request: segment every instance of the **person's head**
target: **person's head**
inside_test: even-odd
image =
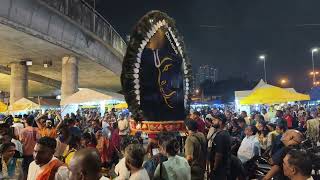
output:
[[[245,130],[245,134],[247,137],[256,135],[257,131],[258,131],[256,127],[257,126],[251,125],[249,125]]]
[[[49,120],[49,119],[45,121],[45,126],[48,128],[52,128],[53,126],[52,120]]]
[[[289,130],[285,132],[282,137],[281,140],[286,147],[291,146],[297,145],[301,143],[304,139],[303,134],[300,132],[296,130]]]
[[[145,154],[145,151],[142,145],[138,144],[130,144],[125,150],[125,163],[128,170],[133,171],[140,169],[142,166]]]
[[[180,146],[178,140],[175,138],[171,138],[167,140],[161,145],[163,146],[165,151],[168,157],[169,156],[174,156],[178,154]]]
[[[123,155],[125,152],[126,147],[130,145],[131,144],[139,144],[139,142],[137,138],[127,135],[127,136],[122,137],[120,140],[120,150],[122,153]]]
[[[259,132],[266,130],[266,123],[264,122],[260,122],[262,123],[258,123],[257,127],[258,131],[261,131]]]
[[[246,111],[242,111],[241,113],[241,117],[245,118],[246,116],[247,118],[247,112]]]
[[[194,120],[198,119],[201,115],[200,112],[196,111],[195,111],[191,114],[190,118]]]
[[[73,135],[69,136],[69,137],[67,141],[67,145],[68,144],[70,149],[75,149],[77,150],[81,148],[81,138],[77,136]]]
[[[246,122],[244,118],[243,117],[239,117],[237,120],[237,124],[241,127],[239,128],[244,128],[246,126]]]
[[[67,123],[69,127],[71,127],[75,126],[76,122],[76,120],[72,118],[68,118]]]
[[[276,130],[276,125],[272,123],[268,123],[267,126],[268,130],[271,132],[275,130]]]
[[[55,149],[57,144],[55,139],[50,137],[41,137],[37,142],[34,148],[34,151],[33,156],[36,164],[40,166],[42,166],[48,163],[52,158],[55,152]]]
[[[33,126],[34,121],[34,117],[31,115],[29,115],[26,120],[26,125],[29,126]]]
[[[254,116],[254,120],[258,122],[260,121],[260,114],[255,114]]]
[[[98,124],[100,124],[98,119],[94,120],[92,122],[92,126],[93,128],[97,128],[101,125]]]
[[[277,110],[276,113],[276,117],[281,118],[283,117],[283,111],[279,110]]]
[[[289,108],[285,110],[285,115],[291,115],[291,112]]]
[[[267,114],[267,110],[264,108],[265,109],[261,109],[263,110],[261,111],[263,115]]]
[[[7,159],[11,158],[15,155],[16,149],[15,144],[11,142],[7,143],[3,143],[0,147],[0,153],[3,158]]]
[[[187,120],[185,123],[186,126],[188,131],[194,132],[198,132],[197,131],[198,126],[196,121],[192,120]]]
[[[93,148],[86,148],[80,150],[76,152],[70,162],[69,168],[70,172],[69,177],[70,180],[99,180],[101,177],[101,159],[99,153]]]
[[[90,144],[96,145],[97,143],[97,141],[94,134],[87,132],[83,134],[81,140],[81,146],[85,148]]]
[[[296,149],[289,151],[283,160],[283,167],[284,175],[290,178],[290,179],[294,179],[297,177],[304,177],[308,178],[311,176],[312,168],[312,161],[308,154],[305,151],[301,150],[294,150]]]
[[[213,118],[213,127],[217,129],[220,128],[224,128],[227,121],[226,116],[222,114],[218,114],[220,115],[215,115]]]
[[[10,130],[6,132],[7,133],[2,134],[2,138],[1,141],[3,143],[10,143],[13,137],[13,135]]]
[[[276,127],[276,131],[278,134],[282,134],[286,131],[286,127],[285,126],[281,124],[277,124]]]

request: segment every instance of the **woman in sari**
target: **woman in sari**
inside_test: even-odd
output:
[[[5,143],[0,146],[1,160],[1,162],[0,167],[1,165],[0,179],[17,179],[19,180],[23,178],[22,166],[22,159],[14,157],[16,151],[15,144],[10,142],[11,143]]]

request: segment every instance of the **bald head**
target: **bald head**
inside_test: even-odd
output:
[[[304,137],[302,133],[296,130],[290,130],[286,131],[283,135],[282,142],[286,145],[284,146],[296,145],[300,144],[304,139]]]
[[[79,150],[75,153],[71,161],[70,166],[71,175],[70,178],[72,180],[90,180],[99,180],[101,176],[100,174],[101,168],[101,161],[99,153],[94,149],[92,148],[87,148]]]

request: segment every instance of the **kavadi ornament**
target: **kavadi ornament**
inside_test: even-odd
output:
[[[191,75],[191,66],[186,56],[185,52],[184,43],[176,28],[174,20],[164,13],[159,11],[151,11],[141,18],[134,28],[131,36],[123,63],[121,78],[122,89],[129,109],[132,114],[133,120],[130,120],[130,127],[133,132],[140,131],[148,133],[157,133],[163,131],[185,131],[184,120],[190,109]]]

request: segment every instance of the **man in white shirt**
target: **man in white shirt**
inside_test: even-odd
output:
[[[291,179],[292,180],[313,180],[313,177],[311,176],[312,170],[312,161],[308,154],[305,151],[301,150],[292,150],[290,151],[289,151],[283,160],[283,169],[284,175]]]
[[[68,179],[69,174],[69,170],[68,169],[63,163],[53,156],[55,152],[56,144],[56,140],[53,138],[47,137],[43,137],[38,140],[36,145],[34,149],[34,153],[33,155],[35,160],[30,164],[28,173],[27,180],[31,180],[42,179],[49,177],[49,179],[60,180],[64,180]]]
[[[89,180],[109,180],[109,179],[101,175],[101,159],[99,154],[95,149],[91,148],[86,148],[84,149],[78,150],[74,155],[70,163],[70,167],[69,168],[71,172],[70,173],[69,179],[72,180],[88,179]]]
[[[128,169],[130,170],[131,174],[129,180],[150,180],[149,176],[146,170],[142,167],[145,153],[144,148],[139,144],[131,144],[126,148],[125,153],[125,162]]]
[[[243,140],[238,151],[238,158],[242,161],[240,162],[245,163],[251,159],[256,156],[259,156],[261,151],[259,142],[257,136],[256,138],[257,129],[255,126],[251,125],[245,129],[245,133],[246,137]]]
[[[125,157],[121,159],[115,167],[115,171],[114,169],[115,173],[119,176],[115,179],[118,180],[125,180],[129,179],[130,175],[130,172],[127,168],[125,162]]]

